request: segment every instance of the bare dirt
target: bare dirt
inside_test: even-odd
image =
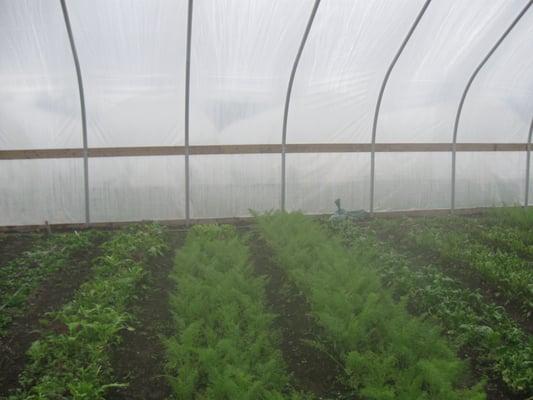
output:
[[[75,254],[66,266],[51,275],[29,296],[24,314],[14,320],[5,336],[0,339],[0,397],[19,387],[18,377],[25,367],[27,360],[26,353],[32,343],[40,337],[42,327],[40,321],[46,313],[58,310],[64,304],[73,298],[75,291],[90,277],[92,260],[99,255],[98,243],[89,249]]]
[[[266,244],[258,235],[254,234],[250,244],[253,265],[257,274],[268,278],[266,286],[267,303],[270,308],[277,316],[274,323],[274,328],[280,332],[279,345],[284,359],[292,376],[295,389],[312,393],[320,399],[339,398],[350,391],[338,381],[343,374],[342,367],[324,352],[309,344],[309,341],[317,340],[321,334],[321,329],[311,315],[310,306],[305,297],[288,278],[283,270],[276,262],[273,254]]]
[[[169,306],[168,295],[173,291],[174,285],[169,276],[173,265],[175,250],[180,247],[186,234],[182,233],[169,233],[168,241],[169,249],[164,255],[154,258],[149,264],[149,272],[145,280],[140,286],[138,296],[130,306],[129,312],[135,317],[131,327],[135,330],[123,330],[121,343],[112,352],[111,359],[116,382],[129,383],[127,387],[112,390],[108,397],[112,399],[147,400],[166,399],[171,395],[171,391],[164,375],[165,351],[162,339],[172,334],[172,320]]]

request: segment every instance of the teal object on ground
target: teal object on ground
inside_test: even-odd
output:
[[[331,221],[340,221],[348,219],[354,221],[367,219],[370,214],[363,210],[359,210],[347,211],[341,208],[341,200],[336,198],[335,203],[338,209],[334,213],[329,219]]]

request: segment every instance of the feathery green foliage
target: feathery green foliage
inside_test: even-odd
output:
[[[73,256],[89,248],[95,244],[97,238],[102,236],[102,232],[90,230],[85,231],[52,235],[48,237],[37,238],[31,249],[25,252],[17,258],[0,268],[0,337],[6,334],[6,329],[14,318],[22,313],[26,307],[26,302],[31,292],[51,274],[61,269],[71,262]]]
[[[177,254],[172,277],[178,287],[171,297],[171,309],[176,327],[176,334],[166,340],[167,360],[166,370],[176,399],[254,400],[290,398],[283,393],[288,381],[280,353],[276,348],[271,325],[273,316],[265,311],[264,300],[264,280],[253,276],[249,261],[248,249],[233,227],[226,225],[197,225],[190,230],[184,246]]]
[[[479,292],[467,289],[454,279],[447,276],[434,265],[414,266],[407,257],[392,248],[391,244],[379,242],[373,229],[376,223],[372,223],[366,227],[359,226],[349,221],[329,224],[330,229],[340,236],[342,241],[351,248],[356,259],[363,260],[380,274],[383,283],[394,290],[395,295],[407,298],[410,307],[423,317],[438,322],[447,336],[461,346],[466,346],[474,352],[479,361],[477,367],[503,380],[511,391],[526,396],[533,396],[533,339],[524,333],[502,308],[486,301]]]
[[[395,304],[389,293],[381,286],[378,274],[362,260],[356,258],[337,240],[328,236],[318,223],[298,213],[275,213],[258,217],[257,222],[261,233],[275,252],[280,264],[286,268],[288,275],[307,296],[313,313],[328,335],[332,346],[338,351],[346,372],[346,384],[356,389],[363,398],[375,400],[447,399],[485,399],[480,383],[471,389],[464,387],[467,373],[467,365],[459,360],[446,342],[440,337],[433,326],[407,314],[404,304]]]
[[[96,260],[94,268],[94,277],[80,287],[73,300],[57,312],[51,313],[48,323],[48,334],[33,343],[28,353],[30,360],[21,378],[23,389],[9,399],[78,399],[98,400],[103,399],[107,389],[119,384],[113,383],[108,353],[109,346],[118,342],[120,338],[119,331],[125,328],[130,317],[126,310],[126,305],[135,292],[137,284],[144,274],[144,265],[150,256],[159,255],[165,248],[162,228],[156,225],[144,225],[130,228],[117,234],[110,240],[102,245],[103,255]]]

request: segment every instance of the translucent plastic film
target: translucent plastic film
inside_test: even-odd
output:
[[[191,111],[190,144],[224,144],[281,143],[284,102],[291,69],[313,5],[313,0],[296,0],[284,1],[262,0],[247,1],[235,0],[202,0],[194,3],[191,66]]]
[[[384,97],[378,124],[377,142],[451,142],[453,138],[453,125],[461,96],[470,77],[476,68],[525,5],[525,0],[451,0],[447,1],[433,1],[430,5],[399,60],[392,74]],[[461,125],[459,137],[463,136],[467,128]],[[468,113],[464,110],[463,115]]]
[[[415,153],[376,153],[375,209],[379,211],[406,210],[421,209],[438,209],[450,207],[451,187],[451,154],[447,152],[434,152],[428,153],[419,152]]]
[[[0,226],[9,225],[44,224],[46,220],[50,223],[80,223],[84,221],[83,161],[79,159],[60,159],[56,160],[0,160]]]
[[[340,198],[342,208],[348,210],[369,209],[369,181],[370,155],[362,153],[338,154],[320,153],[322,154],[287,154],[287,210],[292,211],[298,210],[308,213],[331,213],[336,209],[335,200]]]
[[[510,206],[523,204],[525,191],[526,152],[458,152],[457,157],[456,200],[457,207],[489,207],[506,205]]]
[[[193,218],[234,217],[250,216],[249,210],[264,211],[275,209],[279,209],[281,192],[281,160],[279,155],[265,154],[261,155],[226,155],[192,156],[190,160],[191,170],[191,214]]]
[[[85,88],[88,120],[88,142],[91,147],[180,145],[184,143],[185,61],[187,0],[92,0],[68,2],[74,36],[79,55]]]
[[[59,1],[37,0],[0,0],[0,150],[17,149],[80,147],[82,143],[79,96],[73,60]]]
[[[530,9],[517,24],[506,39],[500,46],[480,73],[473,85],[466,100],[458,137],[458,142],[509,142],[526,143],[533,112],[533,9]]]
[[[123,157],[90,159],[89,165],[90,171],[90,196],[91,218],[94,222],[116,221],[159,220],[183,219],[185,206],[184,156],[169,156],[167,157]]]
[[[406,2],[381,0],[369,1],[336,0],[322,2],[319,8],[296,75],[288,122],[287,143],[326,142],[370,142],[374,111],[380,87],[387,69],[423,4],[423,0],[415,0]]]

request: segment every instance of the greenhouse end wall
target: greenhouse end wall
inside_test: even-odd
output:
[[[463,208],[524,204],[533,202],[533,174],[530,160],[533,98],[533,1],[515,0],[392,1],[310,0],[242,2],[238,0],[170,0],[64,1],[66,16],[59,0],[0,0],[0,226],[69,223],[199,219],[249,216],[249,209],[263,211],[282,207],[313,214],[333,212],[335,199],[340,198],[344,208],[385,211]],[[87,146],[84,150],[78,78],[83,82]],[[373,119],[385,73],[393,65],[386,83],[373,137]],[[454,143],[454,122],[463,93],[465,100]],[[76,73],[71,44],[75,45],[81,74]],[[190,74],[186,74],[188,41],[190,45]],[[374,148],[375,169],[371,175],[371,152]],[[295,71],[293,85],[288,92],[291,71]],[[66,18],[72,27],[72,36],[67,35]],[[284,107],[287,126],[283,143]]]

